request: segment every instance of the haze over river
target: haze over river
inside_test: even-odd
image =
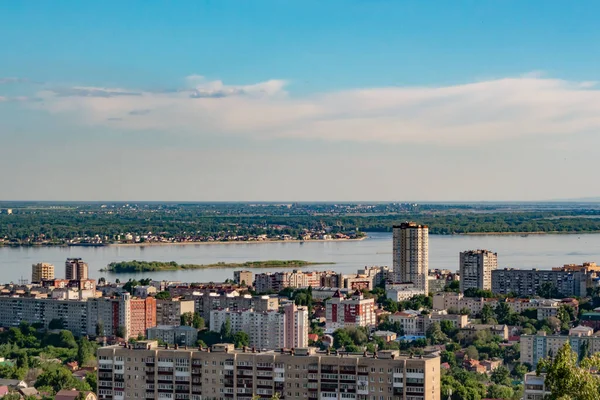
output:
[[[122,281],[131,277],[176,280],[187,282],[197,282],[222,281],[233,276],[233,268],[153,272],[134,274],[114,274],[97,271],[113,261],[143,260],[148,261],[175,261],[181,264],[206,264],[220,262],[237,262],[268,260],[288,260],[295,259],[318,262],[335,262],[335,265],[310,266],[305,269],[329,269],[345,273],[352,273],[366,265],[392,265],[392,233],[370,233],[367,239],[360,241],[312,242],[297,243],[200,244],[147,246],[65,247],[0,247],[0,283],[17,282],[21,277],[29,280],[31,276],[31,264],[39,262],[48,262],[54,264],[57,278],[64,278],[64,262],[67,257],[79,257],[88,262],[90,278],[98,279],[101,275],[112,281],[118,277]],[[568,263],[581,263],[585,261],[600,261],[600,234],[559,234],[541,235],[534,234],[526,236],[514,235],[465,235],[445,236],[429,235],[429,268],[457,269],[459,252],[471,249],[487,249],[498,252],[499,267],[548,269]],[[252,269],[254,273],[278,269]]]

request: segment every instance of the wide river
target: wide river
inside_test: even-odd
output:
[[[128,260],[173,261],[180,263],[204,264],[220,262],[238,262],[279,259],[284,260],[296,259],[318,262],[334,262],[334,265],[313,266],[309,269],[330,269],[345,273],[352,273],[366,265],[392,265],[392,237],[390,233],[372,233],[363,241],[227,244],[200,244],[148,246],[64,247],[22,247],[18,248],[0,247],[0,282],[16,282],[22,278],[29,280],[31,276],[31,264],[39,262],[48,262],[55,265],[57,278],[64,277],[64,262],[67,257],[80,257],[89,263],[90,277],[96,279],[104,275],[108,280],[150,277],[155,279],[178,280],[186,282],[197,282],[222,281],[233,276],[233,268],[159,272],[115,275],[97,271],[111,262]],[[498,252],[499,267],[530,268],[548,269],[568,263],[581,263],[585,261],[600,261],[600,234],[567,234],[563,235],[485,235],[429,236],[429,268],[457,269],[459,252],[471,249],[487,249]],[[256,268],[254,272],[265,271]]]

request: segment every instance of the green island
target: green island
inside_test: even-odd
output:
[[[233,263],[221,262],[210,264],[179,264],[173,261],[168,262],[154,261],[140,261],[135,260],[131,261],[115,262],[109,264],[106,268],[99,270],[103,272],[124,273],[161,271],[218,268],[300,268],[308,266],[318,265],[335,264],[332,262],[312,262],[301,260],[278,260],[256,261],[251,261],[240,263]]]

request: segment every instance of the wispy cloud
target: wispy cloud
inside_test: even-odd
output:
[[[94,97],[107,98],[121,96],[140,96],[143,92],[120,89],[116,89],[93,87],[66,87],[62,88],[56,88],[49,90],[52,93],[57,96],[64,97]]]
[[[0,78],[0,84],[22,83],[30,83],[30,81],[29,80],[25,78],[11,77],[3,77],[5,78]]]
[[[149,109],[140,109],[136,110],[133,110],[128,113],[129,115],[140,116],[149,114],[152,111]]]
[[[252,96],[265,96],[277,94],[282,92],[286,82],[282,80],[271,80],[251,85],[225,85],[221,80],[212,81],[208,81],[203,77],[199,75],[191,75],[186,78],[186,81],[193,86],[190,96],[192,98],[221,98],[233,96],[241,96],[245,95]]]
[[[339,141],[398,143],[430,143],[458,145],[508,139],[528,135],[561,134],[567,135],[600,130],[600,92],[593,82],[575,82],[546,78],[536,73],[517,77],[490,80],[454,86],[430,87],[384,87],[328,92],[296,98],[285,91],[285,80],[274,80],[248,85],[227,85],[220,81],[209,81],[199,75],[186,78],[187,87],[178,91],[159,92],[87,87],[77,87],[37,93],[44,101],[44,110],[72,119],[76,123],[101,125],[120,117],[123,129],[187,133],[191,135],[248,135],[260,139],[285,137]]]

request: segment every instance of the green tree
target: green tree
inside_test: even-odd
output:
[[[391,299],[386,299],[383,303],[383,308],[387,311],[391,313],[394,313],[398,311],[398,303],[395,301]]]
[[[95,348],[93,344],[85,337],[81,337],[78,342],[77,360],[79,367],[83,367],[90,361],[94,359],[95,352]]]
[[[488,304],[484,304],[480,313],[482,323],[486,324],[487,323],[494,317],[494,311],[490,305]]]
[[[59,329],[64,329],[65,327],[65,321],[62,319],[52,319],[49,324],[48,327],[48,328],[52,330]]]
[[[184,326],[192,326],[194,314],[191,312],[185,312],[187,313],[183,313],[180,317],[180,324]]]
[[[226,320],[222,325],[220,329],[220,333],[222,340],[226,341],[230,340],[231,336],[231,322],[229,318],[226,318]]]
[[[429,339],[431,344],[435,345],[436,344],[442,344],[448,341],[448,337],[442,332],[439,322],[433,322],[428,328],[426,334],[427,339]]]
[[[499,366],[492,372],[491,377],[492,382],[493,382],[498,385],[502,385],[509,386],[510,384],[510,372],[507,368],[503,366]]]
[[[171,299],[171,295],[170,292],[166,291],[161,291],[156,294],[155,297],[158,300],[167,300]]]
[[[202,318],[198,312],[196,312],[193,314],[193,318],[192,323],[193,327],[199,330],[201,330],[205,329],[205,322],[204,318]]]
[[[76,341],[72,332],[67,330],[63,330],[59,332],[60,343],[60,347],[69,348],[77,348],[77,341]]]
[[[348,332],[348,330],[342,328],[335,331],[333,335],[334,341],[334,345],[333,343],[334,348],[339,349],[339,348],[348,346],[354,344],[353,341]]]
[[[554,358],[545,358],[538,363],[537,370],[537,374],[546,373],[545,382],[547,390],[551,393],[548,397],[548,400],[561,400],[565,399],[574,400],[596,400],[600,391],[600,378],[591,371],[593,368],[597,369],[600,365],[600,358],[598,353],[591,357],[584,358],[578,366],[578,356],[572,349],[568,341],[558,351]]]
[[[537,295],[541,297],[549,299],[552,298],[560,298],[565,297],[559,292],[554,284],[550,282],[544,282],[538,287],[537,291]]]
[[[494,399],[512,399],[514,395],[514,391],[511,387],[504,385],[495,384],[488,387],[487,397]]]
[[[140,284],[137,280],[133,279],[134,280],[130,279],[123,285],[123,290],[124,290],[130,293],[133,293],[134,288]]]
[[[589,340],[583,340],[581,344],[580,345],[578,355],[578,362],[580,362],[584,360],[589,354],[589,349],[590,345]]]
[[[91,389],[94,393],[97,393],[97,377],[96,373],[90,372],[88,372],[85,377],[85,381],[87,382]]]
[[[102,321],[100,321],[96,324],[96,328],[95,330],[96,336],[104,336],[104,325]]]
[[[449,337],[455,337],[459,330],[450,320],[444,320],[440,321],[440,327],[442,332]]]
[[[568,331],[570,328],[570,324],[572,320],[573,318],[574,320],[574,312],[571,307],[563,305],[560,305],[557,311],[557,317],[561,322],[561,330],[564,331]]]
[[[125,338],[126,332],[126,330],[124,326],[119,326],[117,329],[116,336],[120,338]]]
[[[469,288],[464,291],[464,295],[465,297],[486,298],[493,298],[496,296],[489,290],[485,290],[477,288]]]
[[[460,282],[457,280],[453,280],[448,283],[445,288],[445,291],[452,292],[456,292],[458,293],[460,289]]]
[[[472,345],[470,346],[468,346],[465,350],[465,354],[471,359],[478,360],[479,358],[479,353],[476,347]]]
[[[497,320],[500,324],[508,324],[510,321],[511,314],[513,314],[513,312],[508,303],[504,301],[499,301],[497,305],[494,310]]]
[[[233,341],[236,348],[240,348],[249,345],[249,337],[247,333],[242,331],[238,331],[240,332],[235,333],[233,337]]]
[[[511,375],[519,379],[523,379],[524,375],[530,371],[530,369],[524,364],[520,364],[520,363],[515,365],[511,373]]]
[[[35,383],[36,388],[48,386],[52,388],[55,393],[62,389],[72,389],[88,391],[92,389],[91,388],[88,383],[80,381],[73,377],[72,373],[62,365],[52,365],[46,369],[43,373],[39,375]]]

